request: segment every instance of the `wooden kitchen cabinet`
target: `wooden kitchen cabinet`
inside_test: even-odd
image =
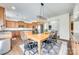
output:
[[[32,23],[26,23],[22,21],[18,21],[18,27],[27,28],[32,28]]]
[[[32,22],[32,26],[36,27],[37,25],[38,27],[38,22]]]
[[[14,21],[6,20],[6,27],[9,28],[17,28],[18,26],[18,25],[17,21]]]
[[[15,38],[20,37],[20,31],[16,31],[12,32],[12,38]]]
[[[18,27],[22,28],[26,27],[25,26],[23,21],[18,21]]]
[[[5,14],[4,16],[5,10],[3,7],[0,7],[0,26],[4,26],[4,22],[5,22],[4,18]]]
[[[9,28],[33,28],[34,25],[34,27],[38,26],[38,23],[36,22],[29,23],[22,21],[12,21],[15,19],[10,19],[6,18],[6,27]]]
[[[0,7],[0,20],[3,20],[4,18],[4,8],[2,7]]]
[[[32,28],[32,23],[27,23],[27,27],[30,28]]]
[[[26,27],[29,28],[33,28],[33,25],[35,28],[38,24],[34,22],[32,23],[26,23]]]
[[[24,21],[24,28],[27,28],[27,25]]]

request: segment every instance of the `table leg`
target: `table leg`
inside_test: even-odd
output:
[[[40,56],[41,52],[41,42],[38,42],[38,53]]]

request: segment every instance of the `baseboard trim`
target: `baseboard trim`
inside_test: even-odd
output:
[[[66,42],[68,42],[70,40],[64,39],[60,39],[62,38],[58,39]]]

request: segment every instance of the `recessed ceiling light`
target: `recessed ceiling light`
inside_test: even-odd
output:
[[[11,6],[11,7],[14,11],[16,8],[15,6]]]

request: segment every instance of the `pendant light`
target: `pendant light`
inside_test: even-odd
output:
[[[36,17],[36,20],[34,20],[35,22],[42,23],[46,22],[46,18],[44,16],[44,3],[40,3],[40,13],[38,14],[41,14]]]

